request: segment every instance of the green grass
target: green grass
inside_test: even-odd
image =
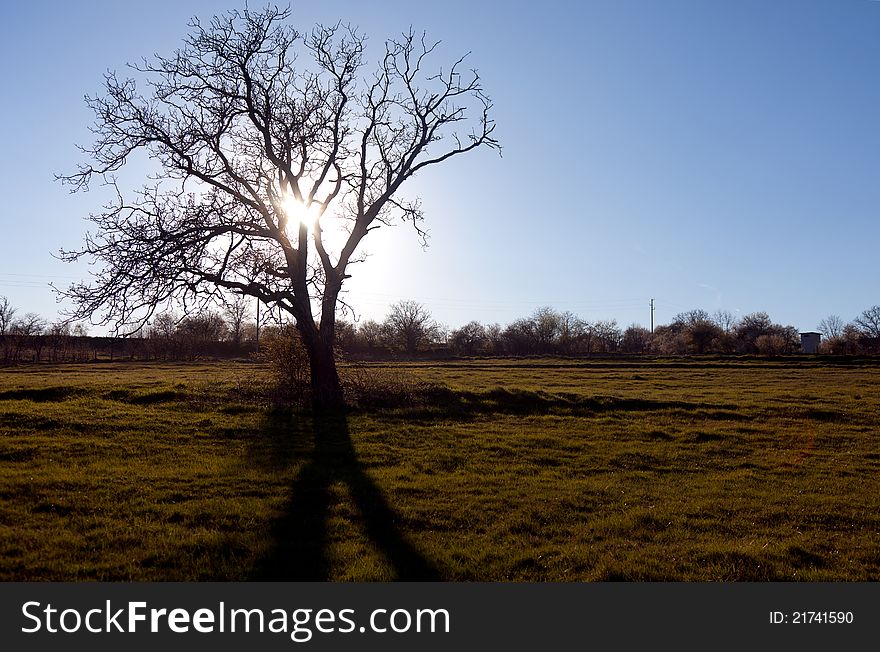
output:
[[[406,405],[354,409],[346,416],[319,416],[273,407],[264,367],[243,363],[34,366],[0,371],[0,580],[446,579],[453,580],[880,580],[880,366],[803,360],[585,361],[550,359],[374,364],[358,371],[363,378],[402,377],[433,384]]]

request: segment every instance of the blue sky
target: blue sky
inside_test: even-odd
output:
[[[303,27],[342,20],[357,24],[370,36],[375,57],[384,38],[413,27],[443,41],[446,59],[467,51],[493,101],[504,156],[482,151],[420,174],[408,194],[421,196],[431,237],[426,251],[406,226],[379,230],[364,241],[371,259],[354,269],[348,299],[363,318],[382,318],[389,303],[408,297],[420,301],[452,328],[472,319],[504,323],[548,304],[589,319],[616,318],[621,325],[649,323],[648,301],[657,299],[656,323],[668,322],[678,311],[694,308],[745,313],[765,309],[776,321],[806,330],[831,313],[848,320],[880,300],[878,243],[880,232],[880,2],[865,0],[586,0],[579,2],[504,3],[450,0],[442,3],[325,1],[293,3],[295,20]],[[48,282],[67,284],[88,271],[53,260],[52,251],[76,247],[88,226],[82,218],[101,204],[100,190],[72,196],[52,178],[54,173],[71,171],[82,160],[74,144],[89,142],[90,114],[81,97],[99,90],[102,73],[156,52],[167,53],[179,44],[191,15],[206,17],[238,5],[234,2],[162,1],[147,3],[97,2],[32,2],[3,7],[0,25],[0,73],[5,87],[0,112],[0,184],[4,200],[0,213],[0,291],[22,312],[33,311],[54,319],[58,308]]]

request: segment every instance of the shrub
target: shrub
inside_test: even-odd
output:
[[[757,352],[761,355],[765,355],[772,356],[781,354],[786,352],[786,343],[784,338],[778,334],[764,334],[757,337],[754,345]]]
[[[308,401],[310,392],[310,368],[307,354],[299,334],[293,325],[285,325],[279,328],[268,329],[263,341],[260,357],[266,360],[270,365],[276,386],[277,398],[287,402],[304,404]]]
[[[380,369],[373,367],[350,366],[340,369],[346,402],[349,406],[366,408],[411,407],[431,402],[431,397],[441,386],[428,382],[419,380],[400,370]]]

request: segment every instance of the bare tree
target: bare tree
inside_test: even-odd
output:
[[[11,306],[7,297],[3,296],[0,299],[0,337],[5,336],[10,328],[12,324],[16,310],[15,308]]]
[[[844,328],[846,324],[840,316],[836,315],[829,315],[829,316],[821,320],[818,325],[817,329],[823,336],[827,340],[837,339],[843,336]]]
[[[52,362],[57,362],[65,359],[67,346],[69,342],[70,332],[70,326],[62,320],[53,323],[47,328],[48,344],[50,351],[50,358]]]
[[[853,324],[848,324],[843,328],[843,333],[840,339],[837,343],[839,348],[834,352],[850,355],[864,353],[864,337],[857,327]]]
[[[535,310],[531,317],[536,346],[538,351],[548,353],[552,353],[556,347],[562,328],[562,316],[552,308],[548,306],[544,306]]]
[[[505,348],[509,353],[516,355],[533,354],[539,352],[537,345],[537,338],[535,324],[532,319],[525,318],[521,318],[512,322],[506,326],[503,332],[503,336]]]
[[[600,352],[605,353],[616,351],[623,335],[615,319],[610,320],[599,320],[593,324],[593,338],[595,342],[596,349]]]
[[[80,191],[97,178],[112,185],[118,197],[102,212],[89,218],[98,226],[80,251],[61,252],[64,260],[92,259],[100,264],[94,282],[75,284],[62,293],[76,304],[72,315],[135,330],[165,301],[206,301],[222,292],[244,293],[293,316],[309,358],[314,404],[339,405],[343,398],[333,354],[337,311],[350,264],[359,260],[359,244],[369,232],[396,219],[411,222],[423,237],[421,205],[399,197],[401,187],[419,171],[480,147],[497,148],[490,103],[477,72],[463,70],[464,58],[442,68],[431,63],[439,45],[411,32],[387,41],[378,68],[364,80],[365,36],[342,24],[301,33],[289,25],[290,10],[231,11],[204,24],[195,19],[181,49],[166,57],[159,56],[132,67],[143,84],[107,73],[104,96],[87,98],[96,115],[94,144],[83,150],[92,161],[62,179]],[[126,197],[112,175],[141,151],[159,166],[157,181]]]
[[[559,333],[559,350],[563,353],[568,354],[575,353],[584,340],[589,327],[587,323],[576,315],[568,311],[560,314],[559,324],[560,328]]]
[[[366,320],[358,327],[358,337],[360,341],[368,351],[373,352],[382,345],[382,338],[383,332],[382,325],[374,320]]]
[[[204,311],[197,314],[187,316],[177,326],[177,336],[183,347],[185,356],[191,360],[195,359],[205,354],[211,346],[224,338],[228,331],[226,323],[221,315],[213,311]]]
[[[155,357],[161,357],[164,359],[175,358],[178,354],[177,327],[182,318],[170,311],[166,311],[157,315],[151,324],[147,327],[147,336],[150,341],[150,349]]]
[[[488,340],[486,329],[483,325],[476,321],[472,321],[454,330],[450,333],[450,346],[455,353],[463,355],[473,355],[476,353],[482,352],[486,345]]]
[[[683,355],[688,353],[690,349],[690,345],[688,336],[684,329],[683,325],[678,323],[674,323],[667,325],[658,325],[652,334],[652,349],[663,355]]]
[[[623,333],[620,346],[621,350],[626,353],[634,353],[641,354],[649,351],[652,343],[652,333],[648,329],[636,324],[631,324]]]
[[[703,354],[718,330],[718,328],[710,319],[709,313],[702,309],[694,309],[689,311],[679,313],[674,317],[670,326],[676,337],[685,344],[685,350],[689,352]]]
[[[880,338],[880,305],[876,305],[863,311],[853,322],[856,327],[866,336],[872,338]]]
[[[500,324],[497,323],[486,326],[486,335],[488,347],[491,352],[495,354],[499,354],[503,352],[504,346],[504,332]]]
[[[711,320],[708,312],[702,309],[692,309],[692,310],[680,313],[675,316],[673,320],[673,324],[680,324],[685,326],[689,326],[700,323],[712,321]]]
[[[393,305],[384,323],[384,328],[393,342],[397,342],[410,356],[416,354],[420,347],[436,338],[439,329],[428,310],[420,303],[408,300],[399,302]]]
[[[773,323],[769,316],[766,312],[760,311],[744,315],[737,325],[736,334],[739,349],[741,353],[753,353],[757,351],[756,342],[761,335],[772,335]]]
[[[225,302],[224,310],[227,320],[228,331],[233,343],[236,348],[240,347],[242,340],[245,323],[250,314],[250,309],[249,302],[244,295],[238,294],[231,299]]]
[[[12,340],[12,355],[4,354],[5,359],[11,357],[11,362],[19,362],[23,353],[29,349],[32,353],[34,362],[39,362],[45,342],[44,336],[46,325],[45,321],[36,313],[29,312],[12,322],[7,331]]]
[[[783,352],[787,354],[792,354],[801,351],[801,339],[799,330],[792,325],[783,326],[777,324],[774,329],[775,333],[781,337],[783,342]]]
[[[336,325],[336,345],[337,349],[345,353],[350,353],[354,351],[358,348],[358,334],[355,324],[347,320],[339,319]]]
[[[725,333],[731,333],[735,328],[737,320],[735,316],[731,311],[718,309],[712,316],[712,321]]]

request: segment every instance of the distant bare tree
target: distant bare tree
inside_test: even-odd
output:
[[[491,353],[498,354],[502,353],[504,349],[504,342],[503,329],[499,323],[494,323],[485,327],[488,348]]]
[[[195,315],[188,316],[181,322],[178,328],[181,332],[185,333],[205,342],[219,342],[226,338],[228,331],[227,324],[221,315],[215,311],[205,311]]]
[[[783,353],[790,354],[801,352],[801,339],[799,330],[793,326],[787,326],[775,325],[774,332],[782,338],[783,344]]]
[[[678,314],[673,321],[673,327],[678,327],[679,331],[684,334],[689,352],[699,354],[707,352],[715,340],[722,334],[723,330],[709,315],[705,310],[699,309]]]
[[[432,340],[436,343],[446,345],[448,345],[451,329],[447,324],[435,321],[435,327],[432,334]]]
[[[150,326],[150,336],[165,339],[169,339],[173,338],[176,332],[178,324],[182,318],[170,311],[166,311],[156,316],[153,322]]]
[[[70,332],[70,326],[64,320],[51,323],[47,330],[47,341],[50,351],[50,357],[51,361],[56,362],[64,360],[66,356],[66,351],[69,344]]]
[[[405,300],[393,305],[384,323],[384,328],[392,340],[403,348],[408,354],[413,355],[424,345],[436,338],[438,328],[429,311],[421,304],[415,301]]]
[[[773,323],[768,314],[762,311],[748,314],[742,317],[737,326],[736,331],[738,348],[741,353],[754,353],[757,351],[756,342],[760,336],[772,334]]]
[[[838,349],[834,352],[851,355],[864,353],[862,344],[865,337],[858,328],[853,324],[847,324],[844,328],[842,336],[836,342]]]
[[[735,322],[731,330],[725,331],[719,327],[720,333],[715,339],[713,343],[714,350],[719,353],[726,354],[731,354],[736,352],[737,348],[737,339],[735,333]]]
[[[880,338],[880,305],[876,305],[863,311],[857,318],[853,320],[854,325],[867,337],[876,338]]]
[[[660,325],[656,327],[652,336],[652,346],[653,350],[663,355],[683,355],[688,353],[690,344],[684,325],[680,323],[675,323],[666,325]]]
[[[725,333],[729,333],[733,331],[737,321],[735,316],[730,310],[717,310],[712,316],[712,321]]]
[[[532,314],[531,318],[537,350],[543,353],[553,353],[562,329],[562,316],[551,307],[546,306],[538,309]]]
[[[582,319],[570,312],[566,311],[559,315],[559,323],[558,346],[560,352],[568,354],[574,353],[581,349],[585,339],[588,337],[589,325]]]
[[[374,351],[382,345],[383,333],[382,325],[374,320],[366,320],[359,325],[358,332],[358,338],[365,348],[369,351]]]
[[[37,313],[29,312],[14,320],[9,327],[4,340],[8,340],[8,344],[4,343],[4,358],[7,362],[16,363],[26,360],[26,355],[30,352],[32,356],[32,361],[39,362],[45,342],[44,333],[47,324]]]
[[[169,310],[156,316],[147,329],[147,336],[150,340],[150,349],[155,357],[164,359],[175,358],[179,355],[179,343],[176,336],[178,324],[182,319]]]
[[[2,364],[12,364],[12,356],[14,348],[13,343],[13,339],[9,334],[10,328],[15,314],[15,310],[10,304],[6,297],[0,297],[0,348],[2,348]]]
[[[472,321],[459,328],[452,331],[450,337],[450,346],[455,353],[463,355],[473,355],[483,351],[488,341],[488,337],[485,327],[477,321]]]
[[[338,318],[336,332],[336,347],[340,352],[350,353],[358,348],[358,336],[357,329],[352,322]]]
[[[839,338],[843,336],[844,328],[846,324],[840,316],[836,315],[829,315],[829,316],[821,320],[818,325],[817,329],[823,336],[827,340]]]
[[[186,316],[177,326],[176,334],[183,347],[187,358],[194,359],[206,354],[212,345],[224,339],[227,333],[227,326],[225,321],[219,313],[212,311],[204,311],[198,314]]]
[[[506,326],[503,332],[504,345],[507,352],[516,355],[524,355],[538,353],[537,344],[537,337],[535,331],[535,325],[533,320],[525,318],[521,318],[515,320]]]
[[[593,337],[597,351],[605,353],[616,351],[620,343],[622,337],[622,333],[615,319],[598,321],[593,324]]]
[[[158,56],[132,67],[139,82],[107,73],[103,95],[86,100],[96,115],[94,144],[84,150],[92,161],[62,179],[79,191],[96,179],[111,184],[119,195],[109,208],[90,217],[97,227],[80,251],[62,252],[64,260],[88,259],[98,263],[94,282],[73,285],[62,294],[75,302],[74,316],[135,330],[150,319],[155,308],[170,301],[207,302],[225,291],[249,295],[292,316],[308,355],[314,404],[334,406],[344,401],[334,358],[335,326],[343,286],[366,234],[396,219],[411,222],[422,236],[420,202],[401,199],[400,191],[416,173],[481,147],[498,148],[489,100],[475,71],[463,69],[463,57],[442,68],[433,63],[438,45],[412,32],[387,41],[375,71],[364,74],[366,38],[354,29],[339,25],[299,32],[289,24],[290,10],[272,8],[232,11],[204,23],[194,20],[183,47],[169,56]],[[159,167],[156,183],[129,194],[117,186],[113,174],[143,153]]]
[[[246,296],[238,294],[231,299],[225,302],[224,311],[227,322],[228,332],[232,341],[236,348],[240,347],[242,341],[244,326],[250,314],[250,310],[249,301]]]
[[[636,324],[631,324],[623,333],[620,347],[622,352],[639,354],[648,352],[651,346],[652,334],[648,329]]]
[[[16,309],[10,305],[9,300],[4,296],[0,296],[0,337],[6,335],[13,321]]]
[[[21,335],[27,337],[42,333],[46,326],[45,320],[39,315],[33,312],[29,312],[13,322],[12,330]]]
[[[701,322],[711,321],[708,312],[702,309],[695,309],[677,314],[673,319],[673,324],[681,324],[686,326]]]

